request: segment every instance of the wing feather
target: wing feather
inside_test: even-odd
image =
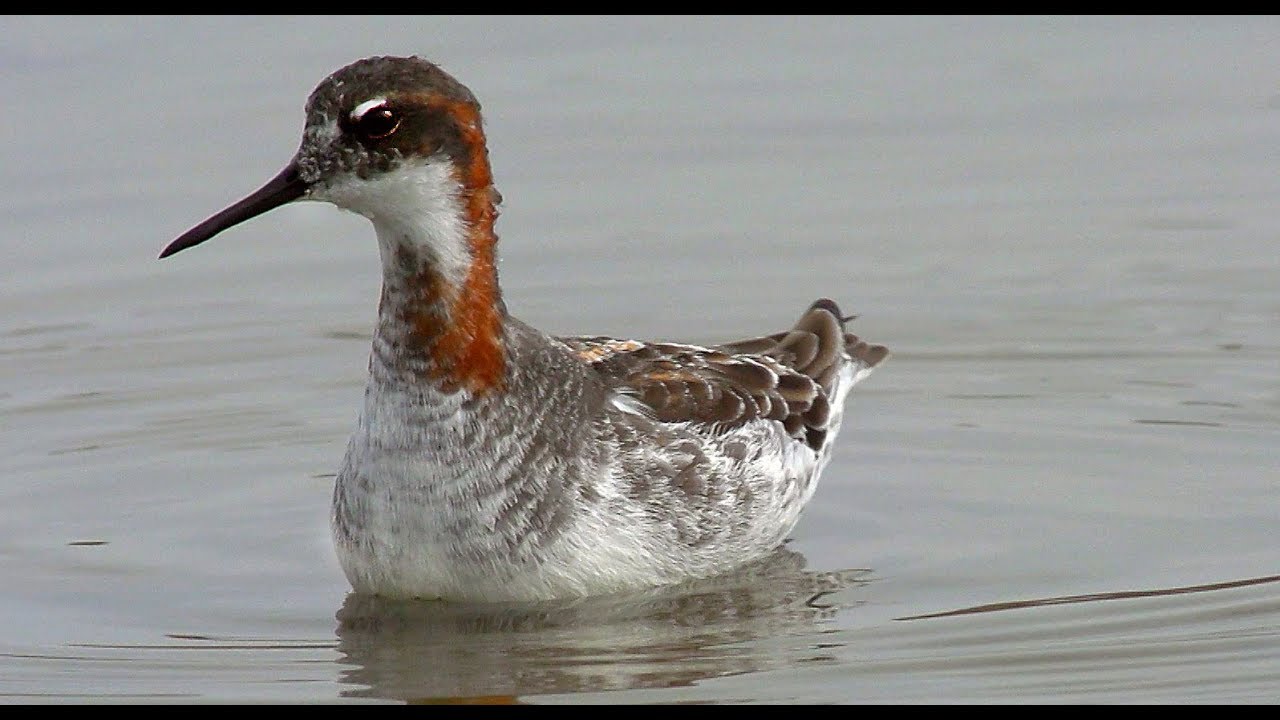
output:
[[[648,343],[604,337],[569,337],[559,338],[610,386],[637,399],[652,410],[657,421],[676,423],[701,423],[718,432],[726,432],[762,417],[780,421],[789,435],[817,450],[824,442],[832,413],[831,403],[837,377],[846,364],[855,363],[856,378],[866,374],[889,354],[886,347],[868,344],[844,330],[848,317],[842,316],[835,303],[825,299],[814,302],[789,331],[707,347],[668,343]]]

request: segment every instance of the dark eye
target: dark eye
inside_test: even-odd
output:
[[[388,137],[398,129],[402,119],[401,115],[393,109],[385,104],[380,104],[372,107],[357,107],[351,117],[353,129],[363,138],[371,140],[379,140]]]

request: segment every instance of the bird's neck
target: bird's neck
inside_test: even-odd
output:
[[[384,272],[375,343],[375,357],[381,343],[386,369],[432,382],[443,392],[465,390],[476,396],[503,389],[508,355],[503,341],[503,326],[506,315],[498,283],[495,231],[498,195],[494,189],[487,159],[481,153],[473,163],[429,162],[397,172],[378,182],[388,184],[379,190],[387,205],[373,215]]]

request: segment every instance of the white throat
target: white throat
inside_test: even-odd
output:
[[[453,171],[451,162],[441,153],[425,159],[405,160],[395,169],[364,180],[351,175],[315,188],[309,199],[326,201],[371,219],[376,231],[385,278],[389,279],[406,273],[398,259],[398,250],[409,250],[429,263],[440,275],[448,287],[458,288],[463,286],[472,261],[468,240],[468,226],[460,197],[461,186]]]

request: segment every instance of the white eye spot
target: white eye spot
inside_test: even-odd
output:
[[[358,105],[350,112],[350,119],[354,122],[358,122],[366,113],[387,103],[386,98],[373,98]]]

